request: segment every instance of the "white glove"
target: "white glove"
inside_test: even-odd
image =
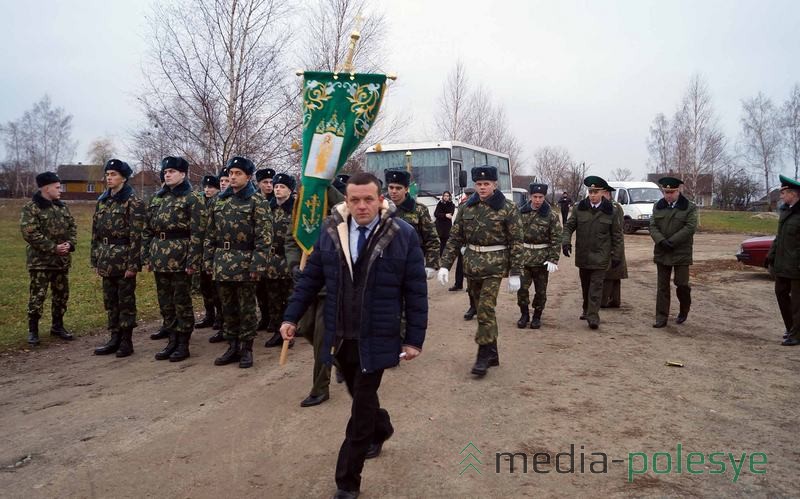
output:
[[[427,281],[433,279],[436,275],[436,270],[432,268],[426,267],[425,269]]]
[[[446,286],[448,284],[449,276],[449,270],[443,267],[439,269],[438,274],[438,279],[440,283],[442,286]]]
[[[509,293],[513,293],[517,292],[520,288],[521,286],[520,277],[516,275],[514,276],[510,276],[508,280],[508,291]]]
[[[559,267],[555,264],[548,261],[547,260],[544,264],[546,268],[548,273],[552,273],[557,271]]]
[[[466,251],[466,247],[464,246],[465,247],[461,247],[460,250],[461,254],[464,255]]]

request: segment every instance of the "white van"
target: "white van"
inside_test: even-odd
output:
[[[624,218],[623,231],[627,234],[631,234],[641,229],[649,228],[649,224],[652,213],[653,205],[663,197],[660,189],[657,184],[650,182],[608,182],[610,186],[617,190],[611,193],[613,198],[622,205],[624,212]]]

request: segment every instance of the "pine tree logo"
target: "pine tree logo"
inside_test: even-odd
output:
[[[479,454],[483,454],[475,445],[471,440],[459,454],[464,456],[462,460],[459,464],[459,466],[464,466],[458,476],[463,475],[470,468],[474,470],[479,474],[482,474],[479,468],[475,464],[481,465],[483,464],[473,451]]]

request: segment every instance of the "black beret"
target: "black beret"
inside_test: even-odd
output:
[[[222,178],[230,177],[229,176],[229,168],[226,166],[224,166],[220,171],[218,176],[218,180]]]
[[[110,170],[117,171],[121,175],[127,179],[133,174],[131,167],[127,163],[122,161],[118,159],[110,159],[105,166],[104,171],[108,171]]]
[[[539,183],[530,183],[528,190],[529,194],[541,194],[546,195],[548,190],[548,185]]]
[[[410,184],[411,174],[404,170],[385,170],[385,180],[387,184],[399,184],[404,186],[408,188]]]
[[[60,180],[56,173],[48,171],[36,175],[36,183],[39,188],[49,185],[53,183],[60,183]]]
[[[496,167],[484,165],[485,166],[475,167],[471,170],[473,183],[474,182],[486,180],[489,181],[498,181],[498,172]]]
[[[255,166],[253,162],[247,158],[243,157],[235,156],[229,160],[226,166],[229,170],[235,168],[239,169],[249,176],[253,175],[255,171]]]
[[[260,182],[265,179],[270,179],[274,178],[276,173],[273,169],[269,168],[265,168],[259,170],[255,172],[257,182]]]
[[[175,157],[169,156],[162,159],[161,166],[161,170],[162,172],[168,169],[174,169],[181,172],[188,173],[189,165],[188,161],[181,157]]]
[[[296,181],[294,177],[290,175],[284,173],[280,173],[273,177],[273,185],[281,184],[287,186],[290,190],[294,191],[296,185]]]
[[[683,182],[679,179],[672,177],[663,177],[658,180],[659,186],[666,191],[673,191],[678,189]]]
[[[608,190],[610,187],[606,181],[602,178],[598,176],[589,176],[584,179],[584,185],[592,189]]]
[[[201,185],[204,188],[208,186],[213,187],[219,190],[220,186],[219,179],[215,176],[211,175],[207,175],[203,177]]]

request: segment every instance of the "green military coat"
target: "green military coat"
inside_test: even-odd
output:
[[[91,267],[97,269],[99,275],[106,277],[121,276],[127,271],[137,272],[141,270],[141,242],[145,221],[145,210],[143,202],[135,195],[133,188],[126,183],[116,194],[112,195],[109,189],[98,198],[92,222],[92,234],[90,260]]]
[[[789,208],[786,204],[781,208],[777,234],[768,253],[767,258],[772,265],[772,271],[775,276],[790,279],[800,279],[800,201]]]
[[[596,210],[592,209],[588,198],[584,198],[572,208],[571,212],[563,231],[562,244],[570,244],[573,232],[576,233],[575,252],[574,250],[575,265],[580,268],[592,270],[607,270],[612,261],[621,261],[624,241],[621,222],[614,215],[614,208],[611,202],[604,198]]]
[[[619,280],[628,278],[627,265],[624,243],[624,232],[621,249],[621,264],[614,268],[609,265],[609,267],[606,271],[605,278],[607,280]],[[616,201],[612,201],[614,209],[614,215],[617,222],[620,226],[623,226],[624,220],[624,210],[621,204],[617,203]]]
[[[292,277],[288,259],[294,260],[294,256],[290,256],[287,260],[287,242],[294,237],[291,235],[292,227],[292,217],[295,198],[293,194],[282,204],[278,204],[276,197],[270,199],[269,204],[272,215],[272,240],[267,260],[266,275],[267,279],[288,279]]]
[[[68,270],[71,263],[71,254],[61,256],[54,253],[57,245],[66,242],[70,242],[70,252],[74,252],[77,242],[77,229],[75,221],[66,205],[59,200],[50,201],[45,199],[38,190],[29,202],[23,206],[20,218],[20,225],[22,236],[28,245],[26,249],[27,263],[28,270]]]
[[[663,198],[654,205],[652,217],[650,221],[650,234],[655,244],[654,251],[654,262],[663,265],[672,266],[691,265],[693,252],[693,236],[696,230],[698,222],[697,206],[681,194],[676,202],[674,208],[670,208],[668,203]],[[668,250],[661,247],[659,243],[666,239],[674,245],[674,249]]]

